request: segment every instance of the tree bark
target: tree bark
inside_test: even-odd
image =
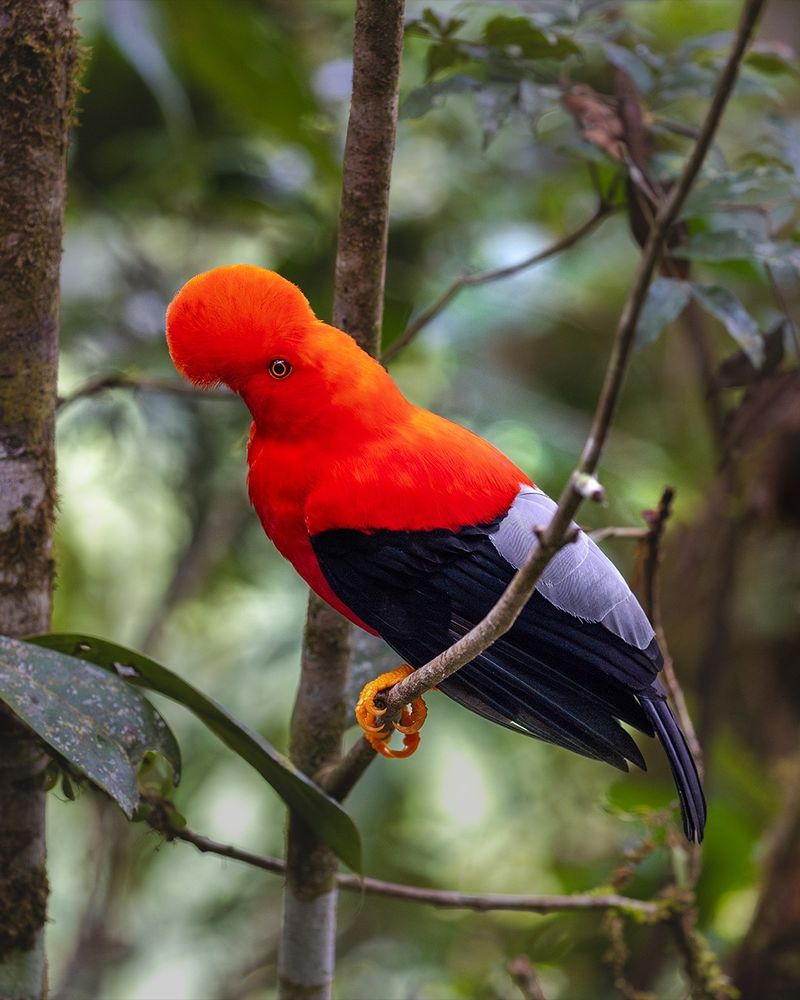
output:
[[[762,996],[773,1000],[791,1000],[800,994],[800,966],[798,962],[798,944],[800,940],[800,810],[800,781],[796,781],[785,811],[774,834],[763,868],[762,885],[752,922],[732,963],[732,977],[744,1000],[759,1000]]]
[[[67,138],[78,49],[70,0],[0,0],[0,632],[17,636],[49,628],[53,579],[52,538],[55,498],[54,418],[56,398],[59,280],[64,205]],[[48,890],[45,864],[44,799],[40,776],[46,760],[39,745],[6,709],[0,710],[0,995],[7,1000],[42,997],[46,990],[46,969],[43,940]]]
[[[402,49],[404,0],[357,0],[353,52],[353,93],[346,141],[336,263],[333,324],[350,333],[364,349],[376,356],[379,350],[386,263],[389,189],[397,119],[399,66]],[[324,1000],[331,995],[335,956],[337,857],[293,814],[289,821],[283,923],[279,965],[281,1000]],[[346,723],[345,700],[351,648],[351,625],[313,594],[310,598],[301,668],[301,681],[292,721],[292,759],[313,778],[339,760]]]

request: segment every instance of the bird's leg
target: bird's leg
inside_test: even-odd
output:
[[[388,758],[405,758],[414,753],[420,742],[419,732],[426,718],[427,710],[424,700],[420,697],[403,707],[400,721],[392,723],[393,728],[403,735],[403,748],[395,751],[387,745],[393,731],[382,723],[382,718],[386,712],[385,708],[377,707],[376,698],[413,672],[413,668],[404,664],[395,670],[383,674],[364,686],[361,692],[355,708],[356,719],[364,732],[365,737],[376,752]]]

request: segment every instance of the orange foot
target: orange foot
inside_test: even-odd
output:
[[[409,665],[403,665],[395,670],[383,674],[363,687],[355,708],[356,719],[363,730],[365,737],[376,752],[388,758],[405,758],[411,756],[419,746],[420,740],[419,731],[424,723],[427,715],[427,710],[424,700],[420,697],[404,706],[400,720],[392,724],[394,729],[403,735],[403,748],[395,751],[387,745],[393,731],[383,726],[382,717],[387,710],[376,706],[375,699],[383,692],[389,689],[414,671]]]

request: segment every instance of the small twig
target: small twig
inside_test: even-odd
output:
[[[665,130],[685,138],[696,140],[698,136],[698,130],[693,126],[670,119],[659,116],[653,116],[653,124],[660,127]]]
[[[629,526],[608,526],[588,532],[589,537],[597,543],[604,541],[611,538],[618,538],[640,540],[647,538],[649,534],[649,529]]]
[[[92,376],[75,390],[65,396],[58,399],[56,408],[59,415],[69,406],[78,400],[90,397],[111,389],[126,389],[136,391],[158,392],[201,399],[222,400],[233,400],[237,398],[232,392],[224,390],[211,391],[196,388],[186,382],[170,378],[135,376],[119,373]]]
[[[551,559],[574,535],[573,519],[584,497],[575,485],[576,478],[594,474],[607,438],[631,355],[638,323],[656,266],[662,254],[666,239],[702,166],[735,83],[739,66],[765,0],[746,0],[734,43],[726,61],[696,143],[679,178],[658,210],[644,248],[636,275],[616,328],[603,385],[591,428],[576,469],[562,491],[556,512],[547,527],[538,534],[538,542],[497,603],[482,620],[454,645],[414,672],[387,692],[385,721],[388,726],[405,704],[424,694],[476,657],[511,627],[534,590],[539,578]],[[327,788],[339,788],[344,768],[351,786],[357,776],[353,763],[371,760],[360,749],[348,755],[324,775]]]
[[[662,560],[662,540],[667,521],[671,514],[674,491],[671,487],[665,487],[656,510],[644,514],[650,526],[643,543],[645,555],[643,569],[644,606],[653,627],[662,657],[662,678],[675,710],[679,724],[685,736],[689,750],[695,762],[701,781],[704,775],[704,766],[702,748],[688,710],[682,688],[678,680],[668,645],[662,618],[659,579],[659,573]],[[689,880],[691,885],[695,885],[700,875],[702,862],[702,850],[700,844],[689,845]],[[687,915],[686,920],[693,919]]]
[[[662,556],[662,540],[666,523],[671,513],[671,507],[675,492],[668,486],[663,492],[657,509],[649,519],[650,524],[646,539],[646,553],[644,565],[644,600],[645,608],[653,626],[663,658],[662,676],[667,690],[675,708],[679,723],[686,737],[687,743],[697,766],[701,780],[704,772],[702,750],[679,682],[675,673],[673,661],[669,652],[662,617],[658,577]]]
[[[704,939],[696,930],[696,911],[691,907],[682,911],[676,911],[667,923],[675,941],[677,948],[684,960],[692,1000],[733,1000],[741,995],[723,972],[716,957]]]
[[[524,1000],[547,1000],[538,976],[529,958],[524,955],[519,955],[508,963],[507,970],[512,979],[519,989]]]
[[[512,265],[468,275],[463,275],[455,279],[436,300],[413,320],[399,337],[382,355],[383,362],[388,364],[435,318],[445,309],[461,290],[468,287],[474,287],[510,277],[549,259],[574,245],[594,229],[618,208],[601,201],[594,214],[575,230],[562,237],[550,246]]]
[[[349,874],[341,873],[336,876],[339,889],[431,905],[439,908],[468,909],[481,912],[490,911],[512,911],[542,913],[563,911],[616,909],[626,911],[634,911],[648,918],[656,918],[664,908],[657,903],[616,894],[526,895],[471,894],[413,886]],[[285,860],[276,857],[261,855],[217,842],[185,827],[177,828],[170,824],[168,810],[160,808],[157,801],[150,801],[154,809],[149,820],[151,826],[169,841],[178,840],[191,844],[203,853],[210,853],[276,874],[283,874],[286,870]]]

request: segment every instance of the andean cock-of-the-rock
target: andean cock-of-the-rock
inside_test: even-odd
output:
[[[537,541],[533,530],[548,523],[557,505],[499,450],[474,433],[408,401],[382,366],[345,333],[318,319],[300,289],[279,274],[247,264],[216,268],[189,280],[168,306],[167,340],[176,369],[197,386],[225,383],[244,400],[253,418],[248,450],[250,499],[269,538],[315,592],[357,625],[384,638],[405,665],[366,686],[357,706],[357,717],[374,747],[387,756],[404,756],[416,749],[425,712],[421,698],[408,707],[396,726],[404,735],[404,750],[391,750],[374,698],[408,672],[423,665],[470,630],[492,608]],[[658,677],[663,658],[649,620],[618,570],[585,532],[550,561],[532,597],[511,629],[484,652],[438,685],[438,690],[488,720],[626,770],[629,761],[644,768],[643,756],[624,724],[659,739],[668,757],[679,796],[685,834],[690,841],[701,841],[707,810],[696,766]]]

